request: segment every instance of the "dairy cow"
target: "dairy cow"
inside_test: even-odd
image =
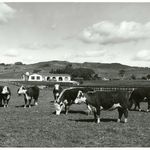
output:
[[[30,109],[31,105],[31,102],[33,98],[34,100],[34,105],[38,105],[39,90],[40,89],[36,86],[28,87],[21,86],[18,90],[17,92],[19,96],[20,95],[23,94],[24,95],[24,99],[25,103],[24,108],[26,108],[28,102],[29,106]]]
[[[113,110],[117,108],[118,110],[119,116],[117,121],[120,122],[123,114],[124,114],[125,119],[124,121],[126,124],[128,115],[129,99],[130,93],[126,91],[94,91],[96,92],[92,92],[84,93],[84,98],[81,99],[84,101],[81,101],[86,103],[86,104],[90,105],[94,113],[94,118],[97,123],[100,123],[100,114],[101,110]],[[78,102],[77,100],[76,102]]]
[[[56,84],[54,85],[53,94],[55,102],[56,100],[59,96],[63,89],[62,88],[60,85],[61,84]]]
[[[138,110],[141,111],[140,104],[140,102],[148,102],[148,106],[147,111],[148,113],[150,110],[150,87],[142,87],[144,88],[140,88],[134,89],[134,90],[131,94],[130,98],[129,99],[131,105],[130,106],[130,110],[133,104],[135,105],[134,109],[135,111],[137,106],[138,108]]]
[[[11,95],[11,92],[8,86],[0,86],[0,106],[8,107],[8,103],[10,99]]]
[[[65,114],[68,114],[69,108],[72,104],[77,104],[76,101],[80,101],[80,100],[82,101],[83,96],[83,92],[85,92],[85,93],[92,90],[91,88],[86,88],[76,87],[72,87],[70,88],[64,89],[60,94],[58,98],[54,104],[56,111],[56,115],[60,115],[62,109],[65,107]]]

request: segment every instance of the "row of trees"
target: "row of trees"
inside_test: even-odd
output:
[[[126,72],[124,71],[126,70],[121,69],[123,70],[119,70],[118,74],[122,79],[124,77]],[[141,79],[146,80],[150,80],[150,74],[146,74],[148,75],[141,77]],[[136,75],[132,74],[131,73],[130,79],[135,80],[137,79]]]
[[[95,73],[92,69],[86,68],[74,68],[73,69],[72,64],[68,64],[64,69],[59,69],[53,70],[53,69],[48,73],[56,73],[61,74],[59,73],[64,74],[70,74],[73,79],[75,78],[79,78],[77,77],[82,78],[85,80],[89,80],[93,78],[93,76]]]

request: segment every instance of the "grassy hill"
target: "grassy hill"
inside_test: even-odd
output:
[[[94,70],[96,74],[99,74],[99,76],[113,79],[118,78],[119,78],[119,74],[118,74],[120,70],[125,70],[125,78],[130,78],[133,73],[136,77],[136,78],[140,78],[149,74],[150,74],[150,68],[141,67],[137,67],[129,66],[117,63],[109,63],[111,64],[105,63],[93,63],[89,62],[79,63],[72,63],[65,61],[58,61],[56,60],[54,61],[41,62],[27,65],[26,64],[18,65],[14,64],[10,64],[6,65],[7,64],[1,64],[0,67],[0,78],[20,78],[23,73],[27,72],[27,71],[32,73],[35,70],[40,70],[40,73],[45,73],[49,74],[49,71],[50,73],[53,68],[53,70],[57,69],[61,69],[65,67],[67,66],[65,65],[72,64],[73,69],[74,68],[81,68],[79,67],[86,68],[90,68]]]

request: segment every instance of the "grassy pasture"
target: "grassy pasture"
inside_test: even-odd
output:
[[[49,88],[40,91],[39,105],[24,109],[22,106],[24,103],[23,97],[18,97],[16,93],[18,87],[14,85],[8,85],[12,92],[12,96],[8,108],[0,108],[0,147],[150,147],[150,113],[145,112],[131,111],[129,112],[128,123],[124,124],[123,122],[119,123],[115,122],[118,116],[117,110],[111,111],[102,111],[101,116],[101,124],[96,124],[93,119],[93,115],[87,115],[86,111],[86,107],[84,104],[80,105],[72,105],[69,114],[66,116],[63,111],[59,117],[54,114],[54,109],[52,101],[53,99],[52,90]],[[147,103],[140,103],[143,110],[147,109]],[[2,86],[5,83],[1,83]]]

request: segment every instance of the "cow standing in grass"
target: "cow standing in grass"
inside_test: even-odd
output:
[[[62,88],[60,85],[61,84],[55,84],[54,87],[53,91],[54,101],[56,101],[63,89]]]
[[[137,106],[138,108],[138,110],[141,111],[140,104],[140,102],[148,102],[148,106],[147,111],[148,113],[150,110],[150,87],[145,87],[141,88],[138,88],[134,90],[131,94],[130,99],[129,97],[130,104],[131,102],[130,108],[130,110],[133,104],[135,105],[134,109],[135,111]]]
[[[11,92],[8,86],[0,86],[0,106],[8,107],[8,103],[10,99],[11,95]]]
[[[77,104],[76,101],[77,98],[79,102],[82,98],[83,94],[83,92],[86,92],[94,90],[90,88],[74,87],[72,87],[70,88],[64,89],[60,94],[58,98],[54,104],[56,111],[56,115],[60,115],[62,109],[65,107],[65,114],[68,114],[69,108],[72,104]]]
[[[29,106],[30,109],[31,105],[31,102],[33,98],[34,100],[34,105],[38,105],[38,103],[39,91],[40,91],[38,87],[37,86],[27,87],[21,86],[18,90],[17,92],[19,96],[20,95],[23,94],[24,95],[24,99],[25,103],[24,108],[28,107],[27,106],[27,102]]]
[[[123,114],[124,114],[125,119],[124,121],[126,124],[128,115],[129,100],[130,92],[124,91],[95,91],[97,92],[92,92],[84,93],[84,98],[81,99],[84,101],[80,101],[81,102],[83,102],[91,106],[92,109],[94,113],[94,118],[97,123],[100,123],[100,114],[101,110],[113,110],[117,108],[118,109],[119,117],[117,121],[120,122]],[[76,99],[76,103],[78,103],[79,101],[77,101]]]

